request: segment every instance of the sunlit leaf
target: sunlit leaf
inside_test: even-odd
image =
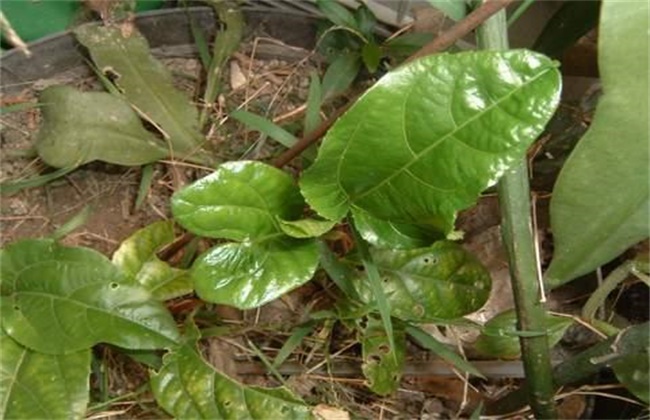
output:
[[[190,277],[186,270],[177,269],[170,266],[156,257],[156,252],[173,241],[175,237],[174,233],[173,222],[169,221],[162,221],[154,223],[139,230],[125,240],[115,252],[112,258],[113,263],[131,278],[151,293],[153,297],[159,300],[166,300],[181,296],[192,292],[193,288]]]
[[[452,231],[456,212],[473,204],[481,191],[495,183],[512,164],[522,158],[527,148],[540,133],[554,111],[559,99],[560,79],[556,63],[541,55],[523,49],[504,52],[483,51],[429,56],[400,67],[385,76],[361,97],[353,107],[337,121],[324,140],[315,163],[304,172],[300,185],[303,194],[312,208],[325,218],[339,221],[351,208],[359,208],[375,218],[401,224],[416,224],[435,234],[446,234]]]
[[[368,317],[367,324],[361,332],[360,340],[362,347],[362,354],[363,362],[361,367],[369,388],[375,393],[381,395],[388,395],[396,391],[399,385],[405,360],[406,348],[406,340],[403,325],[395,323],[393,331],[394,336],[393,340],[389,340],[387,336],[381,320],[373,317]],[[394,347],[390,344],[394,341]]]
[[[588,132],[579,142],[568,159],[559,176],[554,189],[550,208],[551,224],[554,240],[554,255],[545,277],[552,287],[567,282],[608,262],[620,254],[631,245],[648,237],[650,229],[650,147],[648,121],[648,2],[629,2],[603,1],[599,34],[599,66],[604,93]]]
[[[456,318],[478,310],[487,300],[491,284],[489,274],[483,266],[460,246],[452,242],[438,241],[430,247],[408,250],[375,249],[372,253],[373,259],[379,270],[382,280],[382,286],[389,301],[393,317],[420,322]],[[363,302],[370,303],[375,301],[369,285],[364,281],[353,282]]]
[[[475,343],[475,347],[477,351],[486,356],[508,359],[518,358],[521,353],[519,336],[534,336],[543,334],[545,331],[517,331],[516,322],[516,315],[513,309],[502,313],[496,316],[486,323],[484,330]],[[547,325],[548,343],[551,348],[559,342],[567,329],[573,322],[571,318],[552,315],[547,315]]]
[[[328,220],[304,219],[293,221],[285,221],[280,219],[278,222],[282,231],[289,236],[296,238],[311,238],[318,237],[326,233],[332,229],[336,223]]]
[[[152,299],[150,293],[138,286],[132,285],[116,267],[104,256],[90,249],[64,247],[50,240],[24,240],[8,246],[0,252],[0,279],[2,326],[9,335],[21,344],[41,352],[51,354],[71,353],[104,342],[132,349],[149,349],[170,347],[178,338],[178,331],[170,314],[160,303]]]
[[[7,419],[83,419],[89,398],[89,380],[91,351],[87,349],[63,355],[52,355],[36,352],[21,345],[11,338],[0,328],[0,409],[0,418]]]
[[[75,167],[96,160],[123,165],[139,165],[156,161],[168,156],[168,150],[155,136],[144,128],[137,114],[123,99],[104,92],[83,92],[69,86],[53,86],[43,91],[39,100],[44,104],[42,108],[43,122],[36,139],[36,147],[39,155],[48,165],[58,168]]]
[[[199,419],[309,419],[310,408],[284,388],[267,389],[245,386],[217,371],[204,361],[198,353],[194,340],[188,339],[186,343],[175,349],[164,357],[163,366],[159,371],[151,373],[151,384],[153,393],[159,405],[176,418]]]

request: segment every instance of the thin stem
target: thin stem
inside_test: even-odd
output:
[[[522,331],[546,331],[546,320],[547,316],[540,294],[540,280],[532,230],[530,193],[529,189],[527,163],[525,156],[515,167],[504,176],[498,185],[498,194],[502,217],[502,235],[508,253],[512,285],[518,322],[518,329]],[[558,418],[554,400],[554,387],[547,335],[537,336],[520,336],[523,362],[528,384],[528,400],[536,419],[553,419]],[[508,50],[507,28],[505,11],[501,10],[483,23],[478,29],[478,43],[480,48],[492,50]]]

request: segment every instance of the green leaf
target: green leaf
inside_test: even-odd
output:
[[[286,340],[273,361],[272,366],[276,369],[282,365],[286,360],[301,343],[306,336],[312,333],[317,324],[315,321],[310,321],[296,328],[295,328],[290,337]]]
[[[433,7],[441,11],[453,20],[458,21],[464,18],[466,14],[466,5],[465,0],[427,0]]]
[[[560,79],[555,63],[543,56],[526,50],[503,52],[487,51],[432,55],[402,66],[385,76],[362,97],[329,131],[320,149],[316,162],[303,173],[301,189],[308,202],[322,217],[338,221],[352,208],[358,208],[381,220],[404,224],[420,224],[433,234],[448,234],[453,228],[456,213],[474,203],[481,191],[495,183],[512,164],[524,156],[526,149],[542,130],[559,101]]]
[[[355,270],[347,264],[340,261],[334,252],[329,249],[326,243],[322,241],[318,241],[318,245],[320,254],[320,264],[330,278],[345,295],[346,297],[355,301],[359,301],[359,297],[352,283],[359,280],[358,276]]]
[[[402,57],[406,57],[412,55],[425,45],[433,40],[434,35],[430,33],[406,33],[404,34],[389,40],[383,45],[387,52],[393,56]]]
[[[64,247],[50,240],[24,240],[8,246],[0,252],[1,300],[2,327],[10,336],[21,344],[41,352],[51,354],[69,353],[88,348],[97,343],[104,342],[127,348],[138,349],[166,348],[178,341],[178,333],[174,321],[168,311],[158,302],[154,301],[145,289],[128,284],[121,272],[102,255],[90,249]]]
[[[304,133],[310,133],[318,127],[321,122],[320,112],[322,103],[322,86],[318,75],[315,71],[310,74],[310,83],[304,121]]]
[[[638,353],[627,355],[616,361],[612,365],[614,372],[621,383],[633,394],[646,403],[650,403],[650,365],[648,351],[644,353]]]
[[[120,268],[130,278],[150,292],[153,298],[163,301],[185,295],[193,291],[193,286],[189,275],[186,270],[177,269],[170,266],[156,257],[156,252],[173,241],[175,237],[174,233],[173,222],[169,221],[162,221],[154,223],[139,230],[125,240],[115,252],[112,258],[113,264]]]
[[[382,55],[382,52],[379,46],[373,42],[365,44],[362,48],[362,58],[364,63],[366,67],[370,73],[375,73],[379,66]]]
[[[516,313],[513,309],[499,314],[486,323],[483,331],[475,343],[475,349],[483,355],[493,357],[507,359],[514,359],[519,357],[521,353],[519,336],[537,336],[543,334],[543,331],[517,331]],[[547,315],[547,324],[548,343],[549,347],[555,346],[561,339],[564,333],[573,322],[572,318],[552,315]]]
[[[74,167],[70,168],[63,168],[44,174],[35,176],[31,178],[20,180],[0,182],[0,194],[8,196],[27,188],[32,188],[44,185],[55,179],[59,178],[66,175],[77,168]]]
[[[36,139],[37,154],[49,165],[58,168],[76,167],[95,160],[130,166],[153,162],[168,156],[168,151],[153,134],[145,130],[138,116],[125,101],[118,97],[104,92],[82,92],[70,86],[55,86],[45,89],[40,97],[42,108],[43,122]]]
[[[361,332],[360,340],[362,347],[362,371],[367,380],[367,385],[374,393],[384,396],[391,394],[396,391],[399,385],[405,360],[406,348],[406,340],[403,326],[398,323],[394,323],[393,341],[387,336],[381,320],[373,317],[367,317],[367,324]],[[390,346],[392,341],[395,346]]]
[[[322,88],[322,94],[324,100],[330,99],[339,95],[346,91],[351,85],[355,79],[361,67],[361,59],[357,53],[344,53],[339,55],[328,67],[323,77]]]
[[[258,238],[267,235],[279,233],[280,229],[276,216],[286,221],[300,217],[304,203],[293,180],[287,173],[263,163],[250,161],[238,161],[223,164],[212,174],[197,181],[174,194],[172,198],[172,212],[175,218],[183,227],[196,234],[209,237],[229,239],[239,241]]]
[[[360,31],[360,29],[354,16],[350,11],[335,0],[317,0],[316,2],[319,9],[324,14],[326,18],[336,25],[341,26]]]
[[[245,386],[216,371],[201,358],[196,349],[196,344],[191,340],[175,349],[164,357],[162,370],[151,374],[151,387],[157,402],[172,416],[183,419],[253,419],[257,418],[282,419],[310,419],[310,408],[284,388],[265,389]]]
[[[438,241],[430,247],[403,251],[387,249],[375,249],[372,254],[374,261],[378,267],[382,278],[382,286],[389,301],[393,316],[401,319],[418,322],[431,321],[456,318],[478,310],[488,299],[490,288],[490,275],[477,260],[458,245],[452,242]],[[354,284],[363,302],[368,303],[375,301],[367,282],[357,281]]]
[[[406,332],[421,345],[458,369],[471,374],[485,379],[484,375],[474,366],[458,354],[452,350],[446,345],[438,341],[432,336],[418,327],[412,326],[406,326]]]
[[[589,272],[613,259],[633,244],[648,237],[650,216],[649,204],[650,178],[650,143],[648,139],[648,2],[636,3],[605,1],[602,7],[599,35],[599,66],[604,93],[589,131],[579,142],[564,166],[555,185],[550,207],[551,224],[555,247],[554,256],[545,276],[550,286],[556,286]]]
[[[286,221],[279,219],[278,221],[281,230],[287,235],[294,238],[313,238],[321,236],[331,230],[336,224],[336,222],[326,220],[308,219],[304,219],[293,221]]]
[[[313,239],[301,240],[281,236],[258,242],[229,243],[216,246],[200,256],[194,264],[191,273],[197,294],[206,301],[224,304],[242,309],[254,308],[273,300],[303,284],[311,279],[318,265],[319,257],[318,249]]]
[[[289,148],[296,143],[297,139],[294,135],[285,130],[268,119],[244,110],[236,110],[229,115],[233,118],[251,128],[265,134],[286,147]]]
[[[357,26],[362,35],[370,42],[372,42],[374,38],[377,20],[374,14],[368,7],[366,4],[361,4],[354,12],[355,19],[357,23]]]
[[[353,209],[352,212],[355,226],[364,240],[376,247],[383,248],[408,249],[427,247],[432,244],[435,240],[442,239],[439,235],[431,235],[425,228],[421,228],[416,225],[395,223],[378,219],[373,217],[368,213],[359,209]]]
[[[89,397],[89,382],[91,351],[87,349],[64,355],[52,355],[39,353],[22,346],[11,338],[0,328],[0,393],[0,418],[7,419],[80,419],[84,418]]]
[[[177,157],[187,157],[191,155],[199,161],[209,160],[201,148],[205,140],[199,129],[197,111],[184,94],[173,87],[171,75],[164,65],[151,55],[146,39],[134,28],[126,35],[119,26],[81,25],[74,32],[78,41],[88,49],[93,61],[100,71],[109,75],[127,100],[147,119],[155,123],[169,142],[170,154]]]

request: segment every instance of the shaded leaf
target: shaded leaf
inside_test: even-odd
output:
[[[599,36],[599,65],[604,94],[600,101],[592,124],[588,132],[579,142],[564,166],[555,185],[550,207],[551,224],[555,248],[552,261],[545,276],[551,286],[559,285],[591,271],[615,258],[631,245],[648,237],[650,216],[650,183],[650,143],[648,139],[648,2],[636,3],[605,1],[602,8]],[[621,42],[621,40],[636,40],[633,42]]]
[[[32,188],[44,185],[55,179],[59,178],[66,175],[77,168],[73,167],[71,168],[63,168],[44,174],[35,176],[31,178],[12,181],[5,181],[0,183],[0,194],[8,196],[27,188]]]
[[[233,118],[249,127],[251,129],[256,130],[270,137],[279,143],[288,148],[292,146],[296,143],[297,139],[294,135],[274,123],[268,119],[250,112],[243,110],[236,110],[229,115]]]
[[[322,86],[318,75],[315,71],[310,74],[310,82],[304,120],[304,133],[309,133],[316,129],[321,122],[320,112],[322,101]]]
[[[382,280],[382,286],[391,306],[392,315],[401,319],[419,322],[456,318],[478,310],[487,300],[490,289],[490,277],[485,268],[471,255],[458,245],[452,242],[438,241],[430,247],[404,251],[387,249],[377,249],[372,252],[374,261],[378,267]],[[368,303],[375,301],[367,282],[357,281],[354,284],[363,302]]]
[[[330,99],[346,91],[355,79],[361,67],[361,57],[354,53],[344,53],[337,56],[334,60],[328,67],[323,77],[322,88],[322,95],[324,100]]]
[[[204,236],[242,241],[280,232],[279,224],[276,217],[286,220],[296,219],[300,216],[304,203],[293,180],[287,173],[263,163],[250,161],[240,161],[221,164],[214,173],[197,181],[174,194],[172,198],[172,211],[175,219],[185,228],[194,233]]]
[[[112,258],[113,263],[138,284],[145,288],[156,299],[162,301],[185,295],[192,292],[193,286],[189,275],[186,270],[176,269],[156,257],[156,252],[173,241],[175,237],[174,233],[173,222],[169,221],[162,221],[154,223],[139,230],[125,240],[115,252]]]
[[[300,185],[303,194],[312,208],[325,218],[338,221],[352,208],[360,208],[376,218],[397,223],[424,225],[429,231],[446,234],[452,230],[456,213],[474,203],[481,191],[497,182],[501,175],[524,155],[526,149],[541,131],[553,112],[559,100],[560,78],[554,62],[541,55],[523,50],[502,52],[485,51],[434,55],[407,64],[386,75],[374,86],[330,129],[320,149],[316,162],[304,172]]]
[[[650,368],[648,351],[644,353],[639,353],[627,355],[616,361],[612,365],[614,372],[621,383],[633,394],[646,403],[650,403]]]
[[[464,18],[466,14],[466,4],[465,0],[427,0],[433,7],[441,11],[450,18],[456,21],[458,21]]]
[[[51,354],[71,353],[104,342],[131,349],[149,349],[170,347],[178,338],[178,332],[171,316],[161,304],[153,300],[148,292],[141,287],[130,285],[121,272],[102,255],[90,249],[64,247],[50,240],[25,240],[8,246],[1,251],[0,255],[2,327],[10,336],[21,344],[41,352]]]
[[[517,331],[516,320],[516,315],[514,310],[509,310],[496,316],[486,323],[483,331],[475,343],[475,349],[483,355],[492,357],[508,359],[514,359],[519,357],[521,353],[519,336],[534,336],[543,334],[543,331]],[[548,343],[549,347],[555,346],[561,339],[564,333],[573,322],[571,318],[552,315],[547,315],[547,325]]]
[[[567,2],[562,5],[548,21],[532,48],[532,49],[553,57],[560,57],[564,51],[595,27],[598,21],[601,2],[594,0]]]
[[[392,55],[399,57],[406,57],[412,55],[425,45],[433,40],[434,36],[432,33],[406,33],[404,34],[386,41],[383,45],[387,52]]]
[[[374,43],[366,43],[362,48],[362,58],[364,63],[366,67],[370,73],[375,73],[379,66],[382,55],[382,51],[378,45]]]
[[[293,221],[286,221],[279,219],[278,221],[281,230],[287,235],[294,238],[313,238],[321,236],[331,230],[337,223],[328,220],[304,219]]]
[[[171,75],[165,66],[151,55],[146,39],[134,27],[127,33],[119,26],[82,25],[75,29],[74,33],[81,44],[87,48],[96,66],[104,73],[110,76],[126,99],[142,114],[161,128],[169,144],[173,156],[186,157],[192,155],[202,162],[208,158],[201,148],[205,140],[199,129],[197,111],[184,94],[173,87]]]
[[[403,325],[394,322],[394,337],[391,341],[387,336],[381,320],[373,317],[367,317],[367,324],[361,332],[360,340],[362,347],[362,371],[367,380],[367,386],[375,393],[383,396],[391,394],[396,391],[399,385],[405,361],[406,347],[406,340]],[[392,341],[395,346],[390,346]]]
[[[357,30],[361,30],[360,29],[354,16],[350,11],[335,0],[317,0],[316,2],[318,7],[328,20],[337,25]]]
[[[192,267],[191,273],[197,294],[206,301],[224,304],[244,309],[257,307],[277,298],[310,280],[318,266],[319,256],[318,249],[313,239],[301,240],[280,236],[264,241],[256,242],[230,243],[216,246],[199,257]]]
[[[4,419],[80,419],[84,418],[89,397],[89,382],[91,351],[87,349],[64,355],[52,355],[36,352],[21,345],[11,338],[0,328],[0,393],[0,417]]]
[[[358,209],[353,209],[352,212],[355,226],[364,240],[377,247],[382,248],[409,249],[425,247],[431,245],[436,239],[442,239],[440,236],[432,235],[425,228],[421,228],[413,224],[403,224],[386,221],[375,218],[365,211]]]
[[[186,343],[175,349],[164,357],[162,370],[151,373],[151,387],[157,402],[170,414],[177,418],[208,419],[231,419],[260,418],[279,419],[286,418],[295,419],[310,418],[310,408],[284,388],[265,389],[245,386],[215,370],[200,357],[193,340],[189,339]]]
[[[374,14],[368,7],[366,4],[361,4],[354,12],[354,16],[357,23],[358,28],[362,35],[371,43],[374,39],[375,31],[377,23],[377,20]]]
[[[146,164],[168,156],[167,148],[163,146],[153,134],[145,130],[138,116],[124,100],[108,93],[100,92],[83,92],[69,86],[53,86],[44,90],[39,99],[44,105],[42,109],[43,122],[36,139],[37,154],[49,165],[58,168],[76,167],[95,160],[128,166]]]

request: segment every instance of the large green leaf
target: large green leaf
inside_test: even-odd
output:
[[[82,92],[68,86],[53,86],[43,91],[39,100],[44,105],[42,109],[43,121],[36,140],[36,147],[39,155],[48,165],[58,168],[76,167],[91,161],[98,160],[121,165],[139,165],[156,161],[167,156],[168,151],[153,134],[145,130],[138,116],[124,100],[105,92]]]
[[[203,299],[212,302],[225,304],[243,309],[254,308],[275,299],[310,280],[316,270],[319,260],[319,254],[315,239],[297,239],[281,236],[267,241],[257,242],[230,243],[216,246],[200,256],[194,264],[191,272],[197,294]]]
[[[301,215],[304,203],[292,178],[280,170],[259,162],[245,161],[223,163],[213,174],[199,180],[175,194],[172,199],[172,211],[176,220],[184,227],[192,232],[203,236],[241,241],[248,239],[253,239],[280,232],[278,217],[284,220],[294,220]]]
[[[555,250],[551,264],[546,274],[547,281],[553,286],[567,282],[613,259],[631,245],[647,237],[649,233],[650,149],[648,119],[648,2],[622,2],[606,0],[602,6],[599,36],[599,64],[604,94],[600,101],[591,127],[575,148],[561,172],[554,189],[550,208]]]
[[[92,25],[83,25],[74,30],[77,38],[89,51],[93,61],[100,71],[110,77],[127,100],[146,118],[158,126],[169,143],[170,153],[174,156],[186,157],[192,155],[199,160],[207,159],[201,148],[205,140],[198,127],[198,112],[185,95],[173,87],[171,75],[164,65],[151,55],[146,39],[133,27],[127,28],[117,25],[106,26]]]
[[[186,343],[165,356],[162,367],[159,372],[151,374],[151,386],[156,400],[165,410],[176,418],[189,419],[296,419],[310,418],[310,409],[287,390],[283,388],[267,389],[245,386],[216,371],[200,357],[193,339],[188,339]]]
[[[389,301],[392,315],[401,319],[419,322],[456,318],[478,310],[486,301],[489,295],[491,281],[488,272],[476,259],[457,244],[440,240],[428,248],[405,250],[377,249],[372,253],[373,259],[379,270],[382,277],[384,291]],[[367,281],[356,281],[352,283],[357,289],[358,293],[364,303],[376,302]]]
[[[64,355],[52,355],[39,353],[22,346],[11,338],[0,328],[0,409],[0,419],[80,419],[84,417],[89,398],[90,348]]]
[[[153,297],[159,300],[166,300],[181,296],[192,292],[193,288],[189,274],[186,270],[176,269],[156,257],[156,252],[173,241],[175,237],[174,233],[173,222],[169,221],[160,221],[152,224],[136,232],[122,243],[112,258],[113,263],[131,278],[151,293]]]
[[[425,247],[430,245],[434,242],[434,237],[424,229],[415,224],[404,224],[396,223],[375,218],[365,211],[358,209],[353,209],[352,212],[355,226],[362,237],[365,240],[374,246],[381,248],[409,249]]]
[[[531,335],[532,336],[543,334],[543,331],[526,331],[528,332],[517,331],[517,320],[515,310],[509,310],[496,316],[486,323],[485,328],[475,343],[475,349],[485,356],[509,359],[513,359],[519,357],[521,353],[519,336]],[[571,318],[552,315],[547,315],[546,332],[548,335],[548,343],[551,348],[558,343],[568,328],[573,322]]]
[[[0,252],[0,281],[2,326],[9,335],[21,344],[41,352],[51,354],[69,353],[84,349],[100,342],[105,342],[131,349],[149,349],[169,347],[178,340],[178,333],[174,321],[168,311],[143,288],[132,285],[116,267],[102,255],[90,249],[64,247],[51,240],[25,240],[8,246]]]
[[[648,350],[644,353],[639,353],[627,355],[613,363],[612,367],[618,379],[626,388],[640,399],[646,403],[650,403],[650,367]]]
[[[456,212],[473,204],[481,191],[497,182],[500,176],[515,162],[519,161],[551,116],[559,100],[560,79],[555,62],[539,54],[523,50],[502,52],[483,51],[429,56],[400,67],[385,76],[362,97],[329,131],[320,149],[317,160],[304,174],[301,181],[301,189],[309,204],[321,215],[332,220],[339,220],[352,208],[359,208],[376,218],[396,223],[415,224],[428,229],[432,234],[449,233],[453,228]]]
[[[399,385],[405,360],[406,348],[406,338],[404,328],[401,323],[394,323],[393,333],[395,339],[389,340],[381,320],[374,317],[368,317],[366,326],[361,331],[360,341],[362,346],[362,354],[363,362],[361,368],[367,380],[367,386],[375,393],[381,395],[388,395],[396,391]],[[391,347],[391,340],[395,345]]]

